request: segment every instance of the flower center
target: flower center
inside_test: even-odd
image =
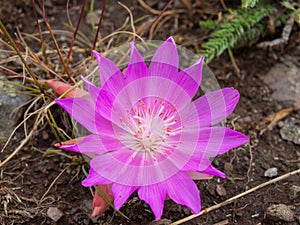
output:
[[[161,99],[156,98],[154,99],[139,100],[133,108],[127,115],[126,121],[121,121],[122,126],[128,131],[126,134],[121,135],[120,140],[132,151],[132,159],[134,160],[137,155],[142,155],[143,160],[147,161],[150,158],[156,161],[158,156],[164,156],[164,158],[171,154],[180,142],[180,136],[182,129],[175,107]]]

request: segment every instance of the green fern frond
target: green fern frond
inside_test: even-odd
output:
[[[294,11],[295,9],[293,5],[289,2],[288,1],[284,1],[280,3],[287,9],[292,10]]]
[[[242,0],[242,8],[245,9],[252,8],[257,4],[258,0]]]
[[[234,15],[234,18],[228,22],[224,21],[211,35],[211,37],[208,42],[207,42],[202,45],[202,49],[199,53],[200,55],[204,55],[207,64],[213,57],[218,56],[225,50],[228,48],[236,47],[238,45],[242,42],[253,42],[258,39],[259,36],[262,35],[265,28],[260,26],[259,24],[261,20],[272,12],[277,9],[271,5],[265,5],[262,7],[258,7],[251,9],[247,10],[239,9],[233,9],[229,10],[229,13]]]
[[[200,27],[201,27],[209,31],[215,30],[218,26],[218,22],[213,20],[209,20],[205,21],[200,21],[199,23]]]

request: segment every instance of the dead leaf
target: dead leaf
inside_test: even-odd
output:
[[[267,117],[267,121],[269,121],[270,122],[268,126],[267,127],[268,130],[272,130],[280,120],[281,120],[293,112],[293,108],[287,108],[283,109],[275,113],[273,113]]]

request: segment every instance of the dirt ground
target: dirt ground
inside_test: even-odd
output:
[[[298,26],[293,31],[288,45],[283,48],[270,50],[255,47],[241,48],[233,52],[241,73],[236,73],[227,53],[222,54],[219,58],[213,60],[209,65],[222,87],[234,87],[240,91],[241,96],[239,104],[233,115],[227,120],[227,125],[248,135],[251,140],[251,144],[233,150],[215,159],[214,165],[229,176],[225,179],[214,178],[208,181],[201,181],[197,183],[200,190],[203,209],[217,204],[271,179],[264,176],[266,170],[275,166],[278,170],[278,176],[300,168],[300,153],[299,146],[290,141],[283,140],[280,134],[280,128],[276,123],[272,130],[267,129],[268,123],[267,117],[273,113],[289,107],[294,107],[293,112],[287,116],[300,120],[300,112],[290,101],[277,101],[271,98],[272,88],[263,81],[263,77],[279,60],[284,55],[288,55],[300,62],[300,54],[296,47],[300,44],[300,34]],[[5,225],[14,224],[148,224],[155,219],[150,208],[134,194],[120,210],[129,217],[130,222],[111,209],[95,219],[91,217],[91,207],[92,195],[90,190],[81,186],[81,180],[85,177],[80,168],[85,164],[77,154],[45,154],[47,149],[52,149],[56,141],[49,128],[45,128],[40,130],[24,148],[4,167],[0,171],[0,223]],[[258,190],[227,205],[185,223],[186,224],[241,224],[245,225],[274,224],[300,224],[300,195],[293,196],[292,186],[300,186],[300,175],[297,174]],[[199,27],[198,22],[200,18],[205,18],[205,10],[210,9],[200,5],[190,12],[184,5],[176,3],[170,8],[186,10],[165,23],[154,36],[154,39],[163,40],[171,35],[181,44],[196,52],[207,34]],[[23,1],[14,5],[7,1],[0,4],[0,17],[12,34],[18,27],[22,32],[37,33],[30,1]],[[108,1],[101,29],[101,36],[111,33],[117,28],[121,26],[127,16],[127,12],[114,1]],[[53,29],[66,29],[62,21],[67,21],[64,1],[46,1],[46,11]],[[166,202],[162,219],[167,224],[191,215],[190,210],[169,200]],[[275,220],[267,216],[267,208],[275,204],[284,204],[292,207],[295,217],[294,221]],[[135,1],[122,1],[131,8],[135,19],[145,15],[154,16],[144,9]],[[15,139],[1,155],[1,160],[5,159],[15,148],[23,137],[21,130]],[[62,218],[56,223],[46,214],[49,207],[57,207],[63,214]],[[70,1],[70,11],[72,20],[78,17],[81,1]],[[91,38],[93,37],[90,26],[83,23],[81,30]],[[146,2],[159,10],[165,5],[152,0]],[[215,3],[216,12],[223,9],[221,3]],[[95,8],[100,9],[103,1],[96,1]],[[231,1],[232,6],[240,4]],[[152,224],[165,224],[161,222]],[[35,43],[29,43],[34,47]],[[275,37],[266,37],[270,39]]]

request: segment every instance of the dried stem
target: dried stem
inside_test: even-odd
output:
[[[40,40],[41,44],[42,54],[44,58],[46,66],[47,64],[48,66],[48,58],[46,53],[45,42],[43,38],[41,27],[38,21],[38,17],[36,9],[36,6],[34,0],[32,0],[32,3],[35,19],[38,30]],[[48,71],[47,72],[50,78],[53,78],[52,72]]]
[[[15,150],[15,151],[10,154],[5,160],[0,163],[0,168],[2,167],[12,159],[25,145],[30,139],[33,135],[37,127],[37,123],[38,125],[43,119],[43,118],[39,116],[42,114],[39,114],[35,124],[33,128],[32,127],[30,132],[22,142]],[[11,139],[16,130],[33,114],[32,114],[29,116],[15,128],[11,135],[2,149],[1,151],[2,153],[4,149],[7,145]]]
[[[103,5],[100,17],[98,24],[97,30],[95,36],[94,43],[93,41],[93,46],[92,50],[95,50],[98,37],[102,21],[103,18],[106,5],[106,0],[104,0],[103,3]]]
[[[131,220],[124,214],[120,211],[116,209],[112,203],[101,191],[97,186],[94,186],[99,195],[105,200],[105,202],[115,210],[118,212],[116,213],[118,213],[129,221]],[[88,176],[88,174],[84,166],[82,166],[82,170],[85,176]]]
[[[53,181],[50,185],[46,192],[44,194],[41,198],[39,202],[40,203],[42,203],[45,197],[49,192],[53,186],[61,176],[72,164],[69,165],[62,170]]]
[[[133,15],[131,11],[127,6],[122,3],[118,1],[118,4],[122,6],[122,7],[126,9],[126,10],[129,14],[130,18],[130,22],[132,30],[133,33],[136,34],[136,30],[134,24]],[[133,34],[133,41],[135,41],[135,37]]]
[[[235,70],[238,75],[240,74],[240,70],[236,62],[232,51],[230,47],[228,49],[228,53],[230,58]]]
[[[67,57],[67,61],[69,61],[72,51],[76,37],[77,33],[79,29],[79,28],[83,15],[87,0],[84,0],[82,5],[80,14],[79,18],[77,22],[76,28],[73,34],[72,39],[70,45],[69,51]]]
[[[68,70],[61,53],[60,49],[53,33],[50,25],[47,19],[43,5],[40,7],[42,8],[43,16],[44,20],[50,35],[56,49],[58,55],[63,66],[64,70],[65,74],[66,73],[71,84],[73,84],[75,83]]]
[[[157,22],[160,18],[171,5],[174,1],[175,0],[170,0],[168,3],[163,9],[157,16],[149,26],[147,30],[140,36],[144,37],[147,33],[148,35],[148,33],[153,25]]]
[[[29,74],[33,80],[36,85],[37,85],[41,92],[45,94],[44,90],[37,79],[35,75],[29,67],[20,51],[17,47],[14,41],[6,29],[1,20],[0,21],[0,26],[5,35],[8,39],[11,45],[15,51],[18,55],[26,69]]]
[[[300,173],[300,169],[299,169],[292,171],[274,179],[268,181],[250,189],[231,198],[224,201],[220,203],[205,209],[200,212],[200,213],[189,216],[180,220],[176,221],[169,225],[176,225],[184,223],[202,215],[207,214],[207,213],[220,208],[229,204],[230,204],[236,200],[255,191],[260,189],[269,185],[285,179],[293,175]]]

